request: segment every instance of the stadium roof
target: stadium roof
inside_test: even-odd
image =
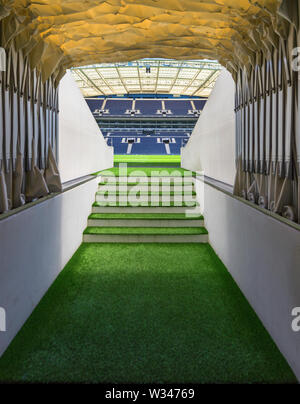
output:
[[[143,59],[137,61],[125,63],[103,64],[99,64],[83,67],[73,68],[72,72],[77,83],[82,92],[85,97],[94,96],[121,95],[133,93],[150,94],[166,94],[192,96],[208,97],[212,89],[219,74],[221,67],[217,62],[205,60],[183,61],[179,61],[168,59]]]

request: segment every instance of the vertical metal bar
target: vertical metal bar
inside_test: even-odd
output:
[[[10,89],[11,87],[12,107],[11,115],[12,123],[12,139],[11,150],[12,166],[14,172],[15,170],[16,161],[17,155],[17,147],[19,127],[18,101],[18,82],[17,77],[18,59],[18,55],[14,48],[13,43],[11,46],[11,67],[12,71],[11,82]]]
[[[44,104],[43,109],[45,128],[45,163],[47,168],[48,155],[49,141],[50,143],[49,134],[49,118],[48,113],[49,109],[48,100],[48,87],[49,83],[47,81],[44,85]]]
[[[271,155],[272,167],[272,174],[275,174],[276,170],[278,151],[278,124],[279,120],[278,113],[278,92],[279,94],[278,85],[278,50],[274,50],[273,60],[274,60],[273,66],[274,70],[274,86],[272,90],[272,115],[273,119],[272,126],[272,151]]]
[[[262,66],[259,67],[260,80],[259,83],[259,97],[260,101],[259,112],[259,168],[259,173],[264,175],[265,169],[265,129],[266,119],[265,112],[266,114],[265,107],[265,60],[263,60]]]
[[[0,174],[2,169],[3,155],[3,151],[4,135],[3,137],[4,131],[4,119],[3,115],[4,109],[3,102],[4,104],[3,91],[3,74],[4,73],[0,72]]]
[[[259,171],[259,120],[260,104],[258,89],[258,67],[256,64],[255,72],[255,76],[254,95],[254,168],[253,172],[258,173]]]
[[[32,151],[33,129],[33,114],[32,107],[31,84],[31,79],[30,68],[28,65],[28,74],[27,78],[28,78],[26,90],[25,106],[26,122],[26,170],[29,171],[31,170],[32,162]]]
[[[11,119],[11,82],[10,78],[11,70],[11,61],[12,55],[10,50],[8,54],[6,70],[3,74],[4,78],[3,95],[3,99],[4,103],[3,107],[4,135],[4,163],[5,171],[8,172],[10,171],[11,149],[11,138],[12,134]]]
[[[270,74],[272,73],[270,72],[271,66],[271,61],[269,60],[267,61],[266,82],[266,115],[265,138],[265,159],[266,163],[265,168],[265,174],[268,175],[270,174],[271,148],[272,126],[272,119],[273,121],[272,112],[272,92]]]
[[[279,49],[278,64],[278,78],[277,76],[278,84],[278,134],[277,145],[278,149],[277,152],[277,156],[279,171],[279,176],[283,177],[284,171],[284,148],[285,140],[284,142],[285,136],[285,95],[283,90],[282,73],[282,58],[281,45]]]

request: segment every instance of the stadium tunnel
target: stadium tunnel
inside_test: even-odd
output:
[[[0,208],[1,256],[5,257],[1,264],[0,306],[8,307],[9,330],[0,336],[0,353],[4,352],[39,301],[81,243],[82,232],[97,180],[89,174],[113,167],[113,150],[103,140],[91,135],[87,145],[81,138],[73,148],[72,134],[76,137],[83,125],[78,120],[87,109],[71,86],[71,78],[64,75],[68,69],[89,64],[130,61],[145,57],[166,58],[181,60],[205,58],[219,61],[224,68],[213,94],[206,107],[208,113],[200,118],[196,128],[182,152],[182,168],[205,173],[201,180],[205,202],[205,216],[212,246],[225,264],[299,379],[300,375],[299,335],[290,328],[291,309],[300,305],[299,249],[300,197],[300,168],[299,71],[297,50],[300,46],[300,0],[241,0],[183,1],[169,0],[119,1],[5,0],[0,3],[1,45],[6,51],[6,65],[1,74],[0,187]],[[232,134],[233,116],[235,129],[234,142],[218,147],[215,138],[206,139],[197,132],[204,133],[208,126],[205,118],[215,121],[214,131]],[[62,130],[69,133],[68,137],[60,139],[59,115],[64,113],[69,115]],[[59,104],[72,104],[72,109],[59,110]],[[67,80],[63,92],[58,91],[61,80]],[[96,124],[91,122],[87,129],[94,133]],[[234,92],[235,106],[227,101]],[[35,254],[27,254],[35,246]],[[214,111],[213,100],[218,106]]]

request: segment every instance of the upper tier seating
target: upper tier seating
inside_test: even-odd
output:
[[[159,100],[136,100],[135,107],[136,110],[140,110],[142,116],[143,115],[153,115],[157,116],[157,112],[158,110],[162,110],[162,102]]]
[[[171,111],[173,115],[182,116],[184,116],[188,114],[188,111],[193,109],[191,102],[188,100],[179,100],[173,101],[165,101],[165,108]]]
[[[133,99],[114,99],[107,99],[106,103],[103,99],[86,99],[92,113],[101,115],[102,116],[113,116],[140,117],[151,117],[162,118],[166,117],[170,118],[178,116],[179,117],[193,117],[192,111],[194,110],[194,105],[196,110],[201,110],[205,107],[206,100],[193,100],[193,104],[189,99],[180,99],[176,100],[172,99],[167,99],[164,101],[156,99],[135,99],[135,103]]]
[[[194,100],[194,104],[197,110],[201,110],[201,111],[203,110],[206,103],[206,100]]]
[[[127,110],[131,110],[132,108],[133,101],[131,100],[107,100],[105,107],[105,109],[108,109],[110,115],[121,115],[125,114]]]
[[[92,113],[95,113],[96,110],[100,110],[102,109],[103,101],[105,100],[101,99],[86,99],[88,105]]]

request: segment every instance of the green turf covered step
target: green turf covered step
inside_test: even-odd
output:
[[[83,237],[83,242],[90,243],[208,243],[208,231],[203,227],[127,227],[112,227],[104,226],[102,227],[87,227],[84,232]]]
[[[96,227],[100,226],[109,227],[200,227],[204,226],[204,220],[202,215],[198,213],[189,215],[178,213],[164,213],[126,213],[93,213],[88,218],[88,227]]]
[[[129,219],[138,220],[203,220],[203,215],[199,214],[193,214],[187,215],[183,213],[160,213],[162,214],[156,213],[128,213],[124,214],[120,213],[94,213],[89,216],[89,219],[100,220],[108,219],[111,220],[120,220],[124,219],[125,220]]]
[[[163,182],[150,182],[152,181],[147,182],[143,182],[133,181],[124,182],[120,181],[122,182],[101,182],[97,185],[102,186],[107,186],[111,187],[120,186],[139,186],[144,187],[148,186],[149,187],[153,186],[166,187],[170,186],[171,187],[177,186],[178,187],[192,187],[194,184],[194,182],[177,181]]]
[[[135,193],[131,195],[134,196],[137,194],[146,196],[145,195],[149,196],[153,195],[154,196],[169,196],[182,195],[195,196],[197,192],[190,190],[182,191],[141,191],[133,192]],[[127,191],[119,191],[113,192],[112,196],[123,196],[130,195],[131,191],[129,190]],[[111,193],[111,191],[106,190],[104,191],[98,191],[97,190],[96,195],[104,195],[107,193]]]
[[[148,168],[147,170],[152,170],[148,173],[144,171],[142,175],[140,173],[142,169],[135,168],[129,168],[127,173],[126,174],[118,173],[100,173],[99,175],[103,178],[122,178],[131,176],[131,178],[167,178],[165,177],[172,178],[184,178],[184,172],[178,171],[176,171],[176,168],[171,171],[171,168],[168,168],[168,172],[166,172],[166,169],[162,171],[152,169]],[[196,174],[197,173],[193,173],[188,177],[190,178],[194,178]],[[134,169],[135,171],[132,170]]]
[[[94,174],[101,176],[105,178],[108,177],[125,177],[129,176],[134,177],[181,177],[189,175],[189,176],[194,177],[196,173],[181,168],[171,167],[165,167],[161,168],[157,167],[127,167],[127,169],[120,167],[115,167],[108,170],[104,170]]]
[[[140,162],[136,161],[138,162],[127,162],[127,167],[144,168],[166,168],[164,167],[171,168],[181,168],[181,164],[179,163],[166,162],[160,163],[152,162],[146,163]],[[114,165],[114,167],[119,167],[119,164],[121,163],[115,162]]]
[[[102,206],[97,205],[92,207],[92,213],[120,213],[124,214],[131,213],[138,213],[136,214],[145,213],[164,213],[162,214],[169,213],[184,213],[182,214],[189,213],[200,213],[200,207],[199,205],[191,207],[181,206],[149,206],[144,204],[136,206],[126,205],[128,206],[110,206],[106,204]]]
[[[109,234],[116,235],[204,235],[208,234],[207,230],[203,227],[196,227],[198,228],[190,227],[180,227],[174,228],[162,227],[164,228],[158,227],[134,227],[136,228],[128,227],[87,227],[84,232],[84,234],[96,234],[105,235]]]
[[[139,202],[135,203],[131,202],[131,203],[127,202],[115,201],[105,202],[107,201],[100,202],[102,201],[98,201],[93,203],[92,207],[105,207],[109,206],[114,207],[137,207],[137,206],[154,208],[157,207],[182,207],[191,208],[199,206],[199,203],[194,201],[189,202],[189,203],[181,201],[169,201],[165,202],[161,201],[153,203],[150,201]]]

